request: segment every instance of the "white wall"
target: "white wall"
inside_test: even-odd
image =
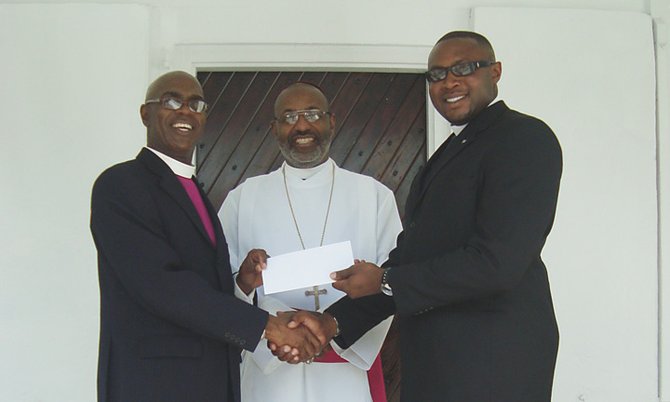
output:
[[[148,57],[147,10],[144,6],[28,5],[0,5],[0,47],[3,61],[0,65],[0,114],[3,155],[0,165],[4,180],[0,211],[0,400],[10,402],[31,401],[94,401],[97,354],[98,320],[98,295],[95,253],[88,229],[90,191],[93,180],[105,167],[134,155],[145,140],[138,110],[148,78]]]
[[[658,171],[657,184],[659,192],[659,248],[660,310],[659,314],[660,322],[660,374],[661,378],[660,387],[663,402],[670,402],[670,95],[670,1],[666,0],[651,1],[651,11],[655,21],[655,30],[657,37],[656,49],[657,71],[657,119],[657,149]]]
[[[0,4],[0,50],[3,54],[0,109],[5,155],[0,166],[10,181],[0,204],[0,401],[89,401],[95,398],[98,322],[98,298],[94,248],[88,232],[88,206],[92,181],[107,165],[133,157],[145,139],[137,110],[149,79],[182,63],[184,45],[305,44],[429,47],[445,31],[470,28],[485,20],[481,14],[470,17],[475,6],[534,7],[556,19],[551,7],[624,11],[635,20],[651,12],[658,22],[669,21],[668,1],[529,0],[449,1],[369,1],[311,2],[289,0],[280,2],[214,1],[146,0],[131,4]],[[569,80],[523,62],[526,57],[515,44],[513,33],[486,24],[505,68],[500,93],[513,106],[546,119],[562,140],[567,163],[556,225],[546,251],[562,337],[555,391],[555,401],[657,401],[656,281],[653,274],[656,249],[653,130],[646,120],[654,114],[643,95],[630,105],[638,115],[630,117],[618,97],[627,98],[627,88],[639,84],[635,61],[623,55],[602,65],[588,65],[590,73],[616,77],[584,82],[585,92],[611,91],[611,104],[588,103],[588,97],[568,104],[569,92],[556,99],[547,96],[561,81],[577,87],[582,79]],[[583,20],[576,30],[542,31],[563,54],[553,56],[537,52],[537,67],[575,66],[568,62],[578,56],[590,56],[588,44],[559,46],[561,37],[608,40],[598,34],[604,26],[599,12],[596,25]],[[668,110],[670,90],[667,74],[670,57],[666,46],[658,50],[658,69],[667,73],[658,80],[660,162],[670,158]],[[614,54],[619,47],[633,51],[646,40],[625,37],[609,43]],[[591,261],[602,258],[607,264],[571,264],[578,251]],[[667,229],[670,210],[666,196],[660,216]],[[668,334],[662,338],[668,346],[661,352],[666,366],[670,363]],[[665,372],[665,402],[670,401],[669,366]],[[593,128],[594,114],[606,123],[607,131]],[[546,89],[542,98],[532,104],[532,91]],[[637,131],[633,140],[623,136],[624,131]],[[667,29],[660,34],[665,44],[670,38]],[[660,313],[668,323],[670,306]],[[587,186],[589,177],[605,179]],[[591,148],[598,148],[598,158],[589,156]],[[546,111],[556,106],[565,114]],[[625,149],[630,148],[631,157],[622,158]],[[667,278],[662,287],[670,294]],[[583,192],[585,205],[577,205]],[[524,17],[509,10],[516,19]],[[607,177],[612,170],[620,176]],[[620,141],[613,147],[612,136]]]
[[[496,8],[476,10],[474,16],[475,29],[494,39],[498,58],[503,61],[503,77],[499,86],[502,96],[521,110],[540,116],[555,130],[563,148],[564,166],[556,223],[543,253],[549,270],[561,335],[554,394],[555,401],[653,401],[657,395],[657,236],[655,136],[655,75],[651,18],[641,13],[573,10]],[[635,70],[635,85],[622,77]]]
[[[660,302],[661,310],[659,315],[661,322],[661,371],[661,389],[664,402],[670,401],[670,111],[670,1],[666,0],[652,1],[651,6],[652,15],[655,16],[655,28],[658,39],[656,47],[656,64],[657,68],[658,96],[657,107],[659,111],[657,116],[658,128],[658,159],[659,173],[657,181],[659,190],[660,208],[659,214],[660,220],[660,238],[659,257],[661,263],[659,272],[660,282]]]

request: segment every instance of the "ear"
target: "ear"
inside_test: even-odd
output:
[[[149,126],[149,112],[147,108],[146,104],[142,104],[140,108],[140,113],[142,121],[144,126],[147,127]]]
[[[331,130],[335,130],[336,119],[335,114],[331,112],[329,116],[330,116],[329,122]]]
[[[270,123],[271,130],[273,135],[276,137],[277,137],[277,121],[273,119]]]
[[[490,68],[492,80],[496,83],[500,80],[502,72],[502,65],[500,61],[499,61],[494,64]]]

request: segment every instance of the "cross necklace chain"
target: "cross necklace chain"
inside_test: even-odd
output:
[[[307,249],[306,248],[302,237],[294,210],[289,192],[285,170],[285,164],[282,168],[282,172],[286,194],[290,211],[295,227],[298,236],[303,250]],[[331,206],[335,179],[335,166],[333,162],[332,169],[332,179],[328,203],[319,246],[323,246],[324,239]],[[312,291],[305,291],[305,296],[314,296],[315,308],[317,312],[320,308],[320,304],[319,295],[327,293],[327,289],[321,289],[317,286],[314,286]]]

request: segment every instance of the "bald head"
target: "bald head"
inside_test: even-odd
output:
[[[319,109],[325,111],[329,110],[328,100],[320,89],[314,85],[302,82],[298,82],[291,85],[282,90],[275,100],[274,108],[275,116],[279,116],[286,111],[285,106],[292,99],[298,97],[309,97],[313,104],[306,108]]]
[[[145,101],[151,99],[158,99],[163,95],[172,91],[172,88],[178,86],[189,85],[189,84],[193,86],[195,91],[202,97],[203,95],[203,91],[201,86],[197,79],[190,74],[183,71],[173,71],[162,75],[157,78],[151,83],[147,89],[145,97]]]

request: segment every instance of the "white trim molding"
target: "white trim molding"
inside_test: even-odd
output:
[[[224,71],[250,69],[270,70],[280,68],[284,70],[317,70],[328,69],[332,71],[344,70],[390,72],[425,72],[427,58],[432,46],[386,45],[375,45],[353,44],[348,45],[330,44],[289,44],[257,43],[251,44],[237,43],[235,44],[177,44],[174,50],[173,66],[191,72],[204,68]]]

